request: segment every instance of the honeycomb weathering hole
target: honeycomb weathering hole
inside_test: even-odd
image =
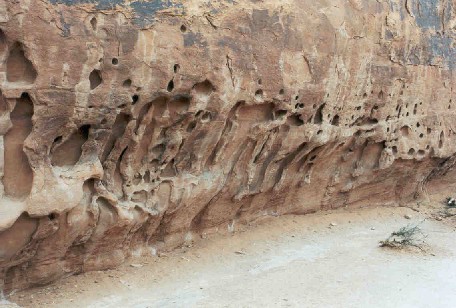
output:
[[[198,83],[193,86],[193,91],[196,96],[204,97],[208,97],[215,91],[215,87],[214,86],[209,80],[205,80],[205,81]]]
[[[55,149],[52,153],[51,159],[52,165],[57,166],[74,166],[79,160],[81,156],[82,152],[82,147],[88,139],[89,135],[90,125],[83,125],[76,131],[65,141],[61,144],[55,145]]]
[[[127,88],[131,86],[132,85],[132,81],[131,79],[127,79],[123,82],[122,86]]]
[[[93,31],[96,31],[97,29],[97,22],[98,24],[96,17],[93,17],[90,21],[91,26]]]
[[[18,43],[15,43],[10,50],[6,63],[6,73],[7,81],[13,83],[21,83],[30,84],[34,83],[37,76],[37,73],[31,61],[26,57],[22,44]]]
[[[172,92],[174,88],[174,81],[172,80],[168,83],[167,90],[168,92]]]
[[[96,69],[92,71],[89,76],[90,85],[90,89],[93,90],[99,86],[102,82],[102,76],[100,71]]]
[[[4,158],[5,162],[4,171],[3,183],[6,195],[16,198],[22,198],[29,195],[32,187],[33,177],[33,172],[31,168],[27,157],[24,151],[24,142],[31,132],[33,127],[32,118],[34,111],[33,103],[27,94],[23,94],[21,98],[16,101],[16,104],[10,116],[11,118],[12,126],[5,136],[4,144]]]
[[[6,36],[2,30],[0,28],[0,53],[2,53],[6,50],[7,44]]]

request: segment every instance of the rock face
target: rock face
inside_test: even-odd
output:
[[[178,246],[207,229],[230,228],[266,215],[299,214],[348,206],[403,204],[425,200],[428,193],[446,194],[456,183],[452,170],[456,148],[455,128],[456,6],[452,0],[360,0],[170,1],[72,0],[0,0],[0,167],[1,182],[0,217],[0,283],[5,291],[47,283],[65,275],[114,267],[131,254],[151,253]]]

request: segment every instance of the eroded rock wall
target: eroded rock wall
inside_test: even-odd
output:
[[[456,60],[456,5],[451,0],[372,0],[158,1],[77,0],[0,0],[0,167],[1,180],[0,219],[0,280],[6,290],[47,283],[65,275],[113,267],[123,262],[127,256],[176,247],[207,229],[230,228],[265,215],[300,214],[348,206],[402,204],[423,199],[432,182],[448,173],[454,167],[456,98],[453,91]]]

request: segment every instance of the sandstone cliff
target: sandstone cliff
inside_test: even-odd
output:
[[[456,5],[452,0],[309,0],[219,1],[25,0],[0,0],[0,176],[0,287],[9,290],[47,283],[65,275],[114,267],[131,254],[152,253],[180,245],[207,229],[230,228],[265,215],[301,214],[347,206],[403,204],[425,200],[428,193],[448,195],[456,182],[451,172],[456,150],[455,125]]]

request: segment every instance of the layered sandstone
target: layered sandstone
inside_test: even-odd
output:
[[[348,206],[402,204],[426,199],[426,192],[446,194],[455,186],[451,171],[456,150],[455,118],[456,6],[451,0],[314,0],[217,1],[23,0],[0,0],[0,154],[1,193],[0,206],[0,284],[7,290],[47,283],[65,275],[114,267],[133,254],[148,254],[178,246],[207,229],[234,228],[238,225],[266,215],[300,214]]]

